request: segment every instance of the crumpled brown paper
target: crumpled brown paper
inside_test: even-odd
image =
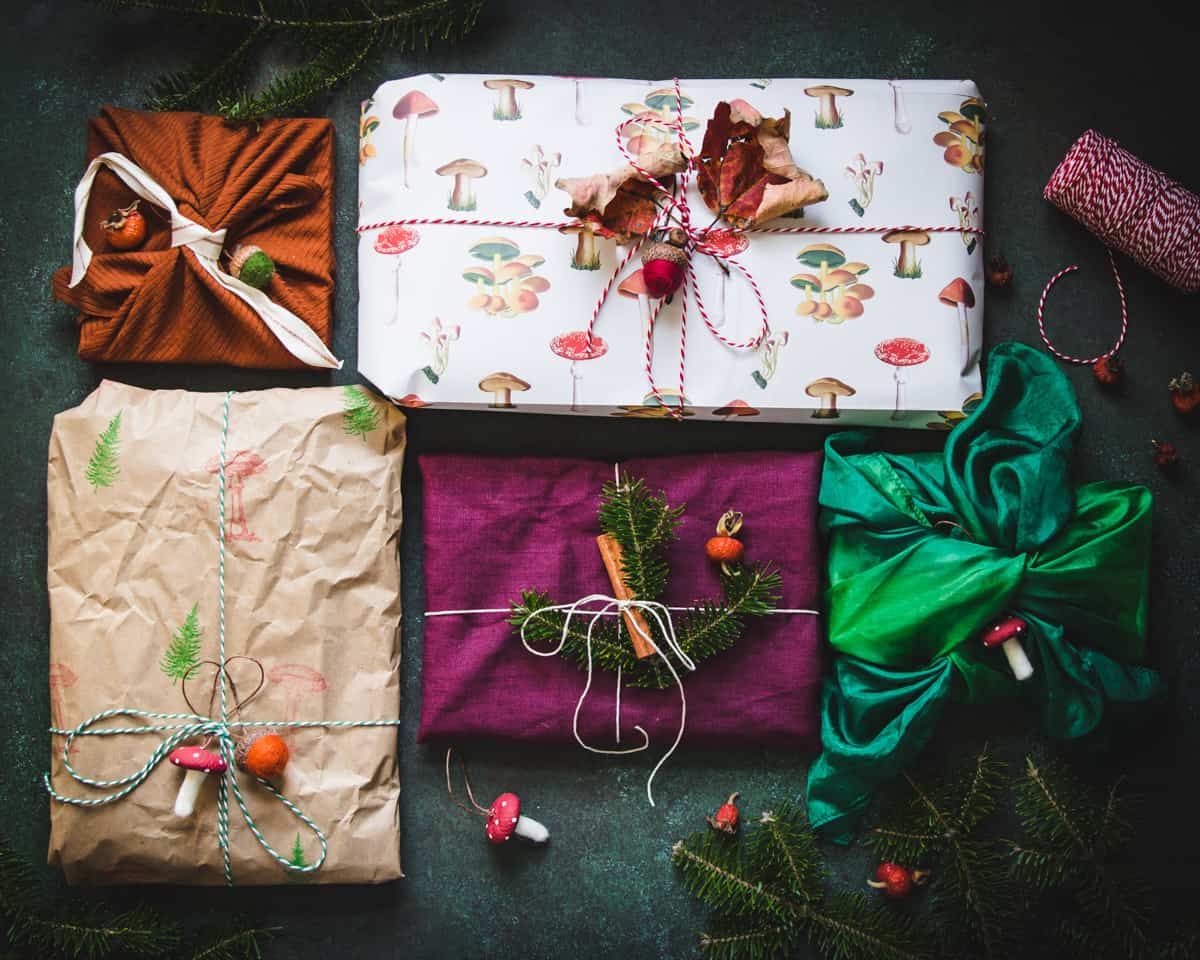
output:
[[[250,720],[395,720],[399,710],[399,588],[400,482],[405,439],[404,415],[359,387],[237,393],[231,400],[227,448],[226,656],[249,655],[263,662],[269,681],[244,714]],[[51,702],[54,726],[69,729],[99,711],[120,707],[187,713],[180,685],[162,670],[163,655],[195,604],[202,634],[200,659],[216,658],[218,637],[217,470],[224,394],[144,390],[105,381],[80,406],[56,416],[50,445],[48,479]],[[322,869],[308,875],[286,871],[261,848],[229,795],[233,880],[237,884],[382,882],[401,876],[399,851],[397,729],[383,728],[304,728],[286,731],[292,757],[277,786],[326,833],[330,850]],[[217,783],[204,784],[193,817],[177,818],[171,809],[184,772],[164,762],[130,796],[104,807],[78,808],[51,801],[50,863],[60,865],[69,883],[223,883],[225,878],[216,825]],[[82,775],[115,780],[138,769],[167,734],[76,737],[70,762]],[[238,779],[259,829],[282,856],[292,857],[298,835],[307,864],[320,856],[317,837],[251,778],[243,773]],[[51,772],[54,789],[72,797],[105,793],[77,783],[62,767],[63,737],[54,735]],[[232,668],[240,691],[253,687],[258,671],[243,663]],[[189,679],[188,691],[199,710],[206,710],[208,687]],[[148,724],[153,721],[113,718],[105,726]]]

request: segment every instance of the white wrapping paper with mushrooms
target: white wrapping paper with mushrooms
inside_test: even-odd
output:
[[[425,74],[384,83],[363,105],[359,185],[359,355],[363,375],[401,405],[633,417],[699,417],[949,429],[980,390],[984,279],[982,240],[986,108],[974,83],[965,80],[769,79],[652,81],[562,77]]]
[[[142,390],[105,380],[82,404],[55,417],[48,466],[50,645],[52,727],[50,864],[59,865],[70,883],[276,884],[288,882],[373,883],[400,877],[396,722],[398,718],[400,480],[405,441],[404,414],[358,386],[226,394]],[[218,823],[222,793],[229,809],[227,832]],[[224,514],[223,575],[219,529]]]

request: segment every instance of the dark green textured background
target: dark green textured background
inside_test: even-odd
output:
[[[1100,244],[1041,199],[1042,184],[1074,138],[1090,125],[1116,137],[1138,155],[1196,189],[1190,41],[1171,12],[1142,4],[1111,21],[1035,5],[859,1],[855,4],[492,1],[468,41],[417,56],[393,56],[315,108],[337,122],[339,282],[335,350],[348,364],[331,382],[355,380],[355,204],[357,103],[381,81],[414,72],[557,73],[663,78],[697,76],[971,77],[979,83],[991,109],[986,215],[987,247],[1007,254],[1018,277],[1010,295],[988,295],[987,338],[1037,341],[1033,310],[1043,279],[1069,261],[1083,266],[1055,292],[1051,317],[1064,342],[1081,351],[1108,346],[1119,312]],[[173,889],[120,891],[115,896],[214,912],[246,909],[288,928],[268,957],[676,957],[689,955],[705,917],[678,885],[667,850],[729,792],[739,788],[747,813],[802,792],[806,758],[753,749],[712,755],[687,751],[671,761],[658,782],[659,808],[646,807],[641,786],[653,757],[613,762],[575,752],[475,746],[468,751],[480,794],[515,788],[554,835],[548,847],[489,849],[478,823],[451,806],[443,793],[440,750],[413,745],[419,708],[422,600],[419,485],[412,470],[406,477],[402,766],[402,844],[407,880],[377,888]],[[137,107],[149,79],[189,58],[194,39],[154,15],[118,16],[80,2],[7,4],[0,87],[0,260],[5,448],[0,460],[0,568],[4,601],[0,619],[0,826],[22,852],[43,857],[49,819],[39,778],[46,763],[45,453],[52,415],[81,401],[103,376],[151,386],[213,390],[327,383],[327,377],[181,367],[89,366],[76,359],[72,313],[49,296],[52,269],[70,261],[71,194],[83,168],[85,120],[103,103]],[[1196,545],[1200,435],[1171,412],[1165,382],[1182,367],[1200,368],[1197,304],[1122,260],[1132,318],[1128,386],[1120,396],[1099,393],[1086,370],[1071,369],[1086,415],[1078,478],[1145,481],[1157,494],[1151,656],[1171,680],[1168,704],[1120,720],[1069,752],[1086,775],[1102,780],[1124,771],[1147,802],[1141,856],[1166,915],[1187,911],[1200,848],[1187,781],[1200,738],[1196,645],[1200,563]],[[808,427],[648,422],[424,413],[411,418],[412,451],[563,452],[611,458],[654,451],[815,447],[822,435]],[[940,746],[951,753],[987,735],[1013,760],[1039,741],[1021,711],[962,714]],[[865,850],[830,850],[835,883],[859,885],[871,863]],[[1184,461],[1174,479],[1158,474],[1148,453],[1151,436],[1175,440]],[[495,559],[483,546],[463,564]]]

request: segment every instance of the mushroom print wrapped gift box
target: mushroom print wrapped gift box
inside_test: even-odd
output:
[[[400,877],[396,729],[398,720],[400,479],[405,438],[403,413],[357,386],[227,394],[142,390],[105,380],[83,404],[56,417],[50,445],[48,582],[51,614],[50,664],[53,710],[50,859],[72,883],[278,884],[291,881],[373,883]]]
[[[818,453],[724,453],[608,461],[431,454],[418,460],[423,481],[426,606],[423,648],[423,698],[419,739],[459,743],[471,738],[565,745],[616,753],[645,749],[656,762],[666,756],[678,736],[683,748],[772,747],[803,751],[815,747],[821,670],[816,502],[821,460]],[[477,564],[463,577],[462,557],[477,554],[481,544],[502,544],[503,562]],[[654,793],[670,794],[668,767]],[[661,552],[643,545],[661,541]]]
[[[388,396],[410,405],[637,417],[691,417],[891,425],[942,430],[978,392],[983,310],[982,225],[986,116],[977,88],[970,82],[803,79],[668,81],[432,74],[386,82],[364,103],[359,176],[359,352],[363,374]]]

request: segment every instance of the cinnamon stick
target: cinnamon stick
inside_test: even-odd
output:
[[[602,560],[610,581],[614,597],[621,600],[634,600],[637,596],[625,584],[622,568],[622,551],[619,542],[611,535],[603,534],[597,536],[596,540]],[[655,654],[656,649],[647,638],[652,636],[649,625],[640,610],[630,609],[623,612],[623,617],[637,656],[640,660]]]

